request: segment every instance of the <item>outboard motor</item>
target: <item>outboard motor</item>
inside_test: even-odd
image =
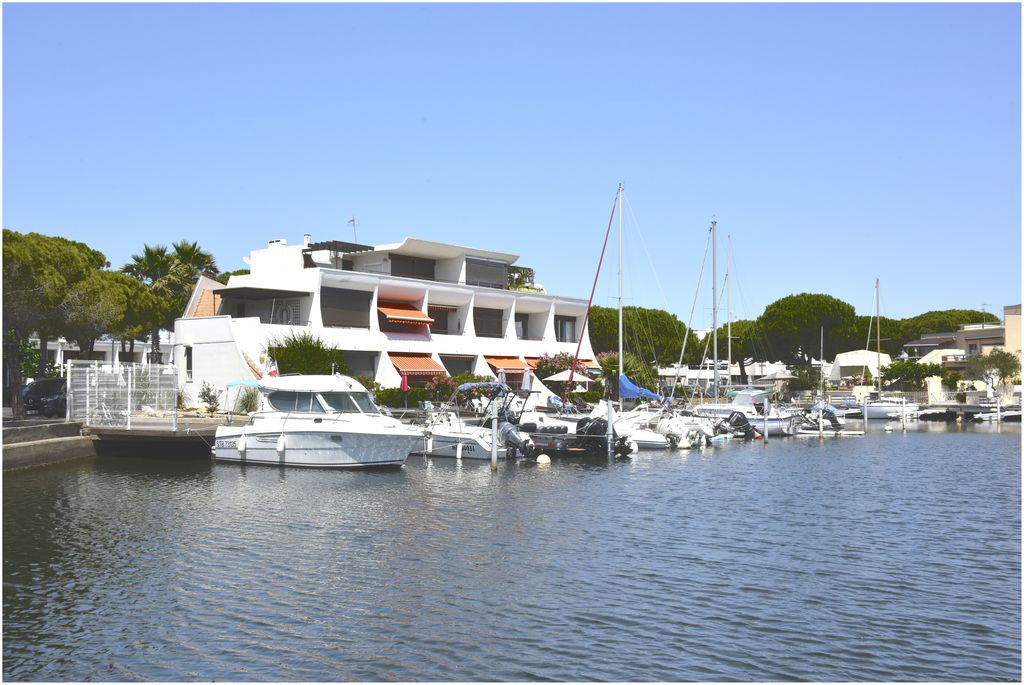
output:
[[[522,435],[514,424],[507,422],[500,422],[498,428],[499,443],[505,446],[507,450],[507,457],[511,459],[518,453],[529,459],[534,458],[536,454],[536,448],[530,437]]]
[[[725,421],[730,431],[736,434],[742,435],[745,439],[750,440],[754,439],[756,432],[755,428],[751,425],[747,417],[743,414],[734,410],[726,419]]]
[[[583,436],[579,444],[593,454],[599,454],[607,451],[607,444],[606,440],[608,424],[606,418],[594,417],[588,417],[578,420],[576,430],[577,436]],[[619,436],[613,432],[613,453],[618,456],[626,456],[633,451],[631,442],[627,436]]]
[[[828,420],[832,428],[837,431],[841,430],[842,426],[839,422],[837,417],[833,411],[826,409],[822,409],[822,415],[824,419]]]

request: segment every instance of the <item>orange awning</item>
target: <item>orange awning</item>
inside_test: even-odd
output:
[[[426,354],[402,353],[388,352],[390,360],[401,374],[412,375],[442,375],[447,376],[449,375],[443,366]]]
[[[525,360],[527,365],[531,370],[535,369],[540,361],[541,357],[526,357]]]
[[[435,321],[430,317],[411,305],[406,303],[394,302],[379,302],[377,308],[378,312],[386,317],[389,322],[399,323],[420,324],[431,324]]]
[[[528,364],[516,357],[485,356],[485,361],[497,370],[504,370],[513,373],[521,373],[529,368]]]
[[[432,304],[428,304],[428,310],[433,310],[442,311],[453,312],[457,311],[457,307],[452,305]]]

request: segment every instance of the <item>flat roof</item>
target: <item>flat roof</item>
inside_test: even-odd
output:
[[[405,237],[401,243],[378,245],[374,248],[376,252],[388,252],[439,259],[454,258],[461,256],[474,257],[493,260],[511,264],[518,260],[518,255],[425,240],[417,238]]]

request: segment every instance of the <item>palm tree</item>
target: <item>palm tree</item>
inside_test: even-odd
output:
[[[146,285],[155,296],[162,300],[168,297],[171,292],[171,273],[174,261],[166,246],[162,245],[151,246],[147,244],[144,248],[142,254],[133,254],[130,262],[122,267],[121,271],[139,280]],[[160,359],[160,348],[159,331],[163,322],[163,312],[155,314],[151,322],[150,333],[151,347],[150,360]]]
[[[173,318],[183,309],[193,286],[200,275],[214,277],[218,272],[214,257],[208,252],[201,249],[198,243],[183,240],[172,244],[173,251],[162,245],[145,245],[141,255],[132,255],[132,261],[121,268],[123,272],[145,283],[150,290],[164,305],[154,318],[151,325],[151,360],[160,360],[159,329],[173,325]]]
[[[200,275],[215,278],[219,272],[214,258],[211,253],[202,250],[197,242],[188,242],[183,240],[173,244],[173,258],[182,271],[178,277],[190,287]]]

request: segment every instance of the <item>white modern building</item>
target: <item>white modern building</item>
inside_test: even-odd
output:
[[[245,258],[251,273],[231,277],[226,285],[201,277],[182,317],[176,320],[173,359],[182,386],[194,397],[205,381],[220,389],[231,381],[259,377],[264,371],[264,358],[269,347],[290,334],[311,332],[326,344],[342,350],[354,374],[369,376],[385,387],[399,387],[404,375],[410,386],[423,385],[436,374],[453,375],[463,372],[495,377],[503,370],[510,385],[517,386],[538,357],[565,352],[575,354],[581,336],[580,359],[597,366],[584,322],[588,303],[583,299],[549,295],[532,284],[532,270],[516,267],[517,255],[409,238],[399,243],[371,246],[338,241],[314,242],[308,234],[300,245],[288,245],[285,240],[273,240]]]

